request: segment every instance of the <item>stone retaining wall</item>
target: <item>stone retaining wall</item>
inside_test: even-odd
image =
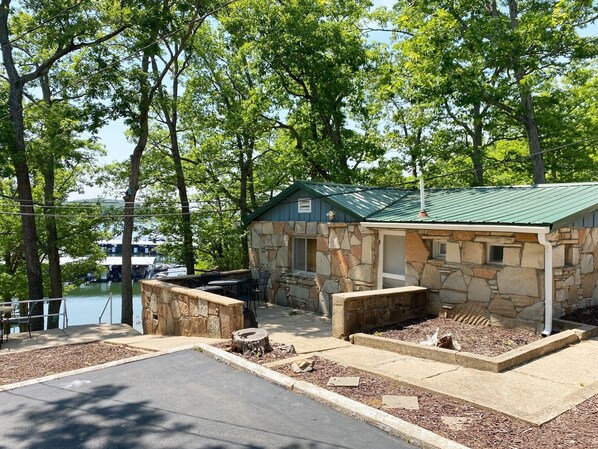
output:
[[[399,287],[365,292],[341,293],[333,295],[332,332],[335,338],[347,338],[354,333],[382,326],[396,324],[407,320],[425,315],[427,302],[427,289],[420,287]]]
[[[146,280],[141,282],[142,322],[144,334],[162,335],[193,336],[228,339],[232,338],[232,332],[243,328],[243,302],[211,293],[179,286],[173,283],[156,280]]]
[[[339,292],[347,292],[371,290],[376,287],[377,251],[377,232],[352,223],[295,222],[293,221],[279,222],[257,221],[251,223],[251,239],[250,260],[251,266],[269,271],[271,275],[267,292],[268,301],[282,305],[320,313],[329,316],[332,312],[332,295]],[[316,261],[316,272],[310,273],[293,269],[292,259],[293,237],[312,238],[317,240]]]

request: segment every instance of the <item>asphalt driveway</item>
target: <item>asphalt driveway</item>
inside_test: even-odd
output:
[[[358,449],[407,449],[411,446],[369,425],[341,414],[323,405],[209,358],[196,351],[188,350],[0,393],[0,449],[43,448],[63,449],[78,448],[190,448],[213,449],[243,448],[258,449],[314,449],[335,448]]]

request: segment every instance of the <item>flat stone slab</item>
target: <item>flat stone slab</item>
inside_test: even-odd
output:
[[[442,421],[450,430],[459,431],[465,430],[466,426],[473,420],[467,417],[454,417],[442,416],[441,419]]]
[[[404,396],[386,395],[382,395],[382,407],[386,409],[392,409],[397,408],[411,410],[419,410],[419,404],[417,396]]]
[[[353,387],[358,387],[360,378],[358,377],[331,377],[326,385],[330,386]]]

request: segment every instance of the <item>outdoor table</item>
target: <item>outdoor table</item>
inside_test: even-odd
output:
[[[204,286],[196,287],[195,289],[208,292],[215,293],[222,293],[224,289],[222,286],[212,285],[208,285]]]
[[[224,288],[224,294],[231,297],[236,298],[238,297],[238,286],[247,280],[243,279],[227,279],[225,280],[216,280],[208,282],[208,286],[218,286]]]

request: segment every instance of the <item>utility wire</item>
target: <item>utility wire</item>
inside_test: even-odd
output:
[[[586,139],[561,145],[530,154],[491,163],[484,166],[484,169],[505,165],[513,163],[526,162],[534,156],[540,154],[544,154],[558,150],[567,147],[573,146],[583,143],[598,141],[598,136]],[[313,199],[321,199],[345,195],[352,195],[365,192],[390,189],[398,189],[402,187],[412,186],[419,183],[419,180],[406,181],[392,186],[352,186],[353,190],[346,192],[336,192],[325,194],[314,195]],[[147,206],[143,203],[135,202],[128,202],[125,204],[132,204],[139,209],[139,214],[127,215],[142,218],[146,218],[168,216],[182,216],[183,212],[169,213],[145,213],[144,209],[153,208],[160,208],[162,205],[154,204]],[[452,177],[457,175],[475,172],[475,168],[471,168],[425,178],[424,181],[428,181]],[[112,218],[123,218],[125,214],[107,214],[91,215],[87,214],[88,217],[103,219]],[[217,200],[208,200],[190,202],[187,204],[201,204],[218,206],[221,202]],[[55,213],[57,214],[44,214],[44,216],[71,218],[80,218],[82,215]],[[40,215],[35,213],[7,212],[0,212],[0,215]],[[237,208],[231,208],[223,209],[217,208],[218,212],[227,212],[236,213],[240,210]],[[117,207],[108,206],[100,210],[123,209],[123,203],[119,203]],[[188,215],[200,213],[208,217],[208,215],[205,210],[199,210],[195,211],[190,211]],[[288,204],[295,204],[294,200],[278,202],[279,205]],[[180,203],[173,203],[171,207],[180,207]],[[72,208],[78,208],[79,206],[73,204]],[[19,202],[19,199],[14,199],[15,204]],[[36,205],[36,207],[47,207],[49,206]],[[67,205],[61,205],[53,207],[64,207]]]

